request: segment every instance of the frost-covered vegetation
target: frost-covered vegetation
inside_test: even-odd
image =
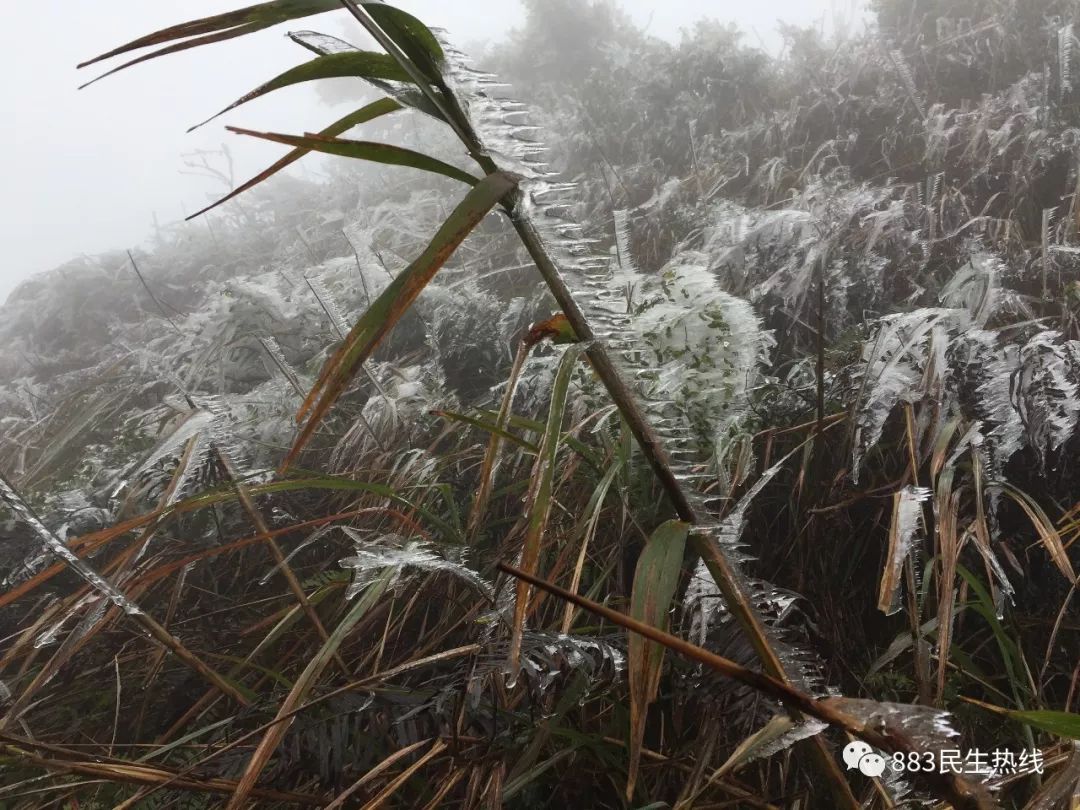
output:
[[[877,0],[870,30],[837,38],[791,29],[779,59],[747,46],[734,29],[703,21],[673,46],[648,37],[604,2],[529,0],[527,24],[480,56],[481,74],[441,35],[380,3],[281,0],[164,32],[109,56],[123,61],[146,47],[191,47],[335,9],[356,44],[294,31],[310,62],[256,92],[316,78],[354,76],[348,116],[318,136],[241,133],[336,156],[330,181],[315,184],[281,172],[190,222],[160,227],[145,249],[80,259],[21,285],[0,311],[0,639],[0,807],[877,807],[910,806],[1073,808],[1080,792],[1080,640],[1075,599],[1080,478],[1070,463],[1080,444],[1080,12],[1070,0]],[[845,770],[840,749],[856,738],[890,754],[985,751],[984,773],[864,775]],[[651,642],[624,628],[629,620],[671,632]]]

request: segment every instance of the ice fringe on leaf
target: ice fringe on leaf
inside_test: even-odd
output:
[[[866,452],[879,441],[889,416],[900,402],[916,403],[923,395],[919,383],[926,368],[930,349],[936,338],[936,346],[942,346],[942,333],[937,327],[950,327],[950,334],[966,329],[971,321],[962,309],[928,308],[882,318],[875,338],[863,345],[861,392],[857,404],[852,465],[852,479],[858,481],[861,461]],[[936,374],[941,375],[945,370],[938,368]]]
[[[1048,453],[1058,450],[1075,432],[1080,411],[1075,380],[1080,376],[1080,341],[1061,340],[1060,332],[1045,330],[1033,336],[1024,345],[1010,344],[997,351],[985,366],[985,378],[978,390],[981,405],[988,421],[996,425],[987,435],[992,454],[992,472],[998,475],[1008,459],[1024,446],[1032,446],[1044,466]]]
[[[795,613],[798,594],[780,589],[764,580],[750,578],[742,573],[742,567],[751,559],[742,538],[747,512],[753,501],[782,469],[787,459],[783,459],[764,472],[717,526],[710,530],[710,535],[723,549],[726,555],[738,568],[742,588],[750,595],[759,614],[771,645],[783,664],[788,677],[795,686],[810,694],[832,694],[833,690],[823,682],[820,661],[816,655],[789,640],[784,625]],[[688,638],[700,646],[710,647],[710,635],[721,629],[731,630],[731,618],[718,585],[703,562],[699,561],[683,595],[683,609],[688,621]],[[748,690],[736,688],[735,693],[756,700]]]
[[[631,232],[629,213],[626,209],[617,209],[613,215],[615,230],[615,242],[618,264],[623,273],[632,276],[637,276],[640,272],[632,253]]]
[[[879,591],[878,609],[892,616],[900,610],[900,589],[901,573],[904,563],[914,551],[916,536],[922,516],[922,506],[931,496],[930,490],[908,485],[895,494],[893,517],[889,535],[889,545]]]
[[[790,748],[797,743],[816,735],[829,727],[826,723],[813,718],[808,718],[800,722],[794,721],[788,714],[776,714],[763,727],[742,742],[717,771],[717,776],[732,772],[758,759],[765,759]]]
[[[1001,292],[997,283],[1003,269],[1000,260],[990,254],[978,252],[972,255],[966,263],[945,286],[939,295],[939,301],[946,307],[968,311],[974,324],[981,328],[985,326],[989,318],[998,309]]]
[[[204,434],[210,427],[214,421],[214,415],[207,410],[193,410],[186,415],[179,426],[162,439],[158,443],[147,455],[142,462],[125,477],[136,480],[149,471],[160,462],[179,455],[186,443],[191,439]]]
[[[563,677],[578,673],[587,676],[581,700],[589,695],[593,695],[606,684],[614,683],[622,676],[626,666],[626,654],[619,644],[607,639],[587,636],[536,632],[527,630],[523,633],[520,660],[521,672],[530,689],[538,697],[542,697]],[[469,693],[474,702],[478,701],[487,676],[496,673],[508,674],[507,654],[508,646],[494,643],[484,653],[469,681]]]
[[[1073,24],[1070,23],[1058,30],[1058,47],[1060,82],[1060,95],[1062,99],[1072,92],[1072,61],[1073,47],[1076,39]]]
[[[351,527],[340,527],[355,543],[355,556],[342,559],[339,565],[353,571],[353,580],[346,593],[346,598],[350,600],[389,569],[393,570],[388,585],[395,585],[407,569],[448,573],[466,582],[490,602],[494,597],[494,589],[484,578],[464,564],[447,559],[434,551],[430,543],[406,539],[397,535],[386,535],[377,542],[373,542]]]
[[[289,363],[276,340],[271,336],[259,337],[260,343],[276,367],[301,398],[305,395],[306,389],[300,380],[299,376]]]
[[[932,707],[844,697],[834,697],[827,700],[831,706],[852,716],[877,731],[902,730],[903,735],[910,741],[914,749],[920,751],[937,751],[954,744],[960,736],[953,723],[952,715],[948,712]]]
[[[902,51],[898,49],[889,50],[889,56],[896,71],[922,118],[926,118],[925,104],[918,89],[913,73]]]
[[[326,314],[338,336],[343,339],[350,331],[350,327],[335,299],[321,279],[312,275],[305,275],[304,279]]]
[[[882,319],[875,337],[864,344],[853,453],[853,476],[857,481],[862,458],[880,439],[886,422],[900,402],[934,401],[943,413],[958,412],[984,420],[990,474],[999,477],[1009,459],[1026,446],[1032,448],[1044,465],[1048,454],[1060,449],[1075,432],[1080,412],[1076,379],[1080,378],[1080,341],[1064,340],[1057,330],[1045,330],[1033,335],[1025,344],[1007,343],[999,348],[996,333],[980,329],[965,309],[923,309]]]

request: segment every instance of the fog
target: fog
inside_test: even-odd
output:
[[[81,254],[136,245],[146,237],[154,221],[173,222],[206,202],[220,188],[208,180],[184,175],[181,154],[230,144],[238,180],[280,155],[280,147],[227,135],[221,119],[189,135],[185,130],[261,82],[305,58],[282,34],[286,26],[250,37],[149,62],[80,91],[76,86],[101,72],[95,67],[76,72],[74,64],[147,32],[173,23],[240,7],[238,0],[189,0],[181,6],[137,0],[103,0],[97,3],[38,0],[11,5],[2,34],[0,104],[7,119],[0,131],[4,193],[0,213],[0,239],[4,257],[0,267],[0,302],[21,279]],[[778,48],[777,19],[802,24],[827,23],[837,15],[852,15],[856,0],[775,0],[751,4],[740,0],[621,0],[626,11],[652,34],[676,41],[680,30],[703,16],[736,23],[747,32],[748,41],[769,49]],[[521,4],[507,0],[472,0],[467,4],[450,4],[442,0],[401,0],[397,5],[448,31],[463,45],[498,38],[522,19]],[[232,114],[226,121],[259,128],[282,130],[317,129],[335,118],[308,86],[278,92]],[[334,29],[325,17],[292,26]]]

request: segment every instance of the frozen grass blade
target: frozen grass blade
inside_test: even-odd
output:
[[[581,355],[581,347],[569,346],[560,360],[550,399],[546,426],[531,474],[526,504],[527,523],[520,558],[520,567],[529,572],[536,572],[539,561],[541,547],[551,510],[558,454],[561,446],[568,391],[576,365]],[[526,582],[518,580],[515,586],[515,599],[512,619],[509,658],[509,685],[516,684],[521,667],[522,640],[532,591]]]
[[[336,627],[328,640],[309,662],[284,700],[279,705],[276,717],[278,721],[268,729],[249,759],[244,771],[227,805],[227,810],[240,810],[245,807],[259,777],[277,748],[294,718],[292,714],[306,699],[348,635],[362,618],[370,611],[383,595],[390,582],[390,571],[372,582]]]
[[[528,341],[522,341],[518,348],[510,371],[502,401],[487,446],[479,475],[479,482],[470,512],[465,536],[474,542],[483,523],[501,457],[504,437],[508,424],[511,409],[522,369],[532,347]]]

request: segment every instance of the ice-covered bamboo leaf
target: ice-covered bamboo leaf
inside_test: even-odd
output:
[[[346,599],[351,599],[366,588],[376,579],[382,576],[391,587],[397,583],[405,571],[412,569],[428,572],[446,572],[468,583],[488,601],[494,598],[494,588],[476,572],[463,563],[453,561],[439,554],[429,542],[411,540],[395,535],[387,535],[373,542],[351,527],[341,528],[354,542],[355,555],[339,561],[341,566],[353,572],[353,580],[346,594]]]
[[[817,734],[827,728],[827,724],[812,718],[797,722],[788,715],[780,714],[774,716],[761,728],[743,741],[714,774],[714,779],[733,772],[754,761],[767,758],[790,748],[796,744]]]
[[[444,120],[442,113],[426,94],[414,83],[411,76],[407,82],[386,80],[368,76],[363,79],[369,84],[404,106],[417,110],[438,120]],[[356,52],[361,51],[357,47],[339,38],[312,31],[289,32],[290,39],[316,54],[329,55]]]

